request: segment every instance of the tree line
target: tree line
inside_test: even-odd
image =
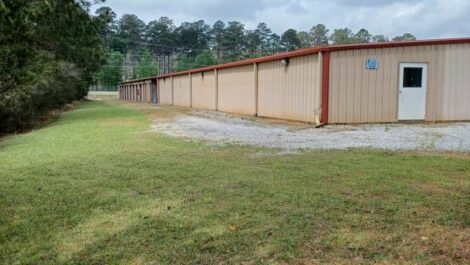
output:
[[[298,31],[290,28],[280,35],[272,31],[266,23],[259,23],[255,29],[247,29],[244,24],[237,21],[226,22],[218,21],[211,25],[202,20],[191,22],[183,22],[177,27],[171,18],[165,17],[146,23],[137,16],[132,14],[125,14],[118,19],[115,12],[109,7],[101,7],[96,11],[96,15],[107,18],[107,24],[101,35],[109,54],[108,59],[108,64],[103,68],[106,73],[100,73],[98,81],[112,87],[116,87],[117,81],[123,79],[127,80],[141,78],[174,71],[179,71],[263,56],[305,48],[331,44],[344,44],[378,42],[389,42],[389,37],[382,35],[373,35],[366,28],[355,32],[348,28],[341,28],[330,31],[325,25],[319,24],[312,27],[310,31]],[[394,41],[414,40],[416,39],[410,32],[390,39]]]
[[[100,16],[90,16],[90,2],[83,0],[0,0],[0,134],[21,131],[31,128],[36,122],[41,117],[51,109],[58,108],[74,100],[81,99],[87,94],[88,88],[98,70],[105,61],[106,53],[100,37],[100,33],[106,24]]]

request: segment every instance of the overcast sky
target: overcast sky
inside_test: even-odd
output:
[[[287,29],[291,28],[308,31],[313,25],[320,23],[324,24],[330,29],[348,27],[355,31],[365,27],[373,34],[382,34],[392,37],[409,32],[421,39],[431,38],[458,37],[470,36],[470,0],[107,0],[105,5],[110,7],[120,16],[125,13],[135,14],[146,22],[157,19],[162,16],[171,17],[177,26],[184,21],[191,22],[202,19],[212,25],[216,20],[231,21],[236,20],[245,24],[247,29],[255,28],[259,22],[266,22],[274,32],[281,33]]]

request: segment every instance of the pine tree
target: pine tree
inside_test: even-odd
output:
[[[117,90],[117,87],[122,78],[122,68],[124,60],[124,56],[119,52],[111,52],[108,57],[106,65],[103,67],[97,75],[97,78],[99,85],[105,86],[107,90]]]
[[[152,54],[148,49],[144,49],[144,50],[139,60],[139,62],[137,72],[137,76],[139,79],[148,77],[157,76],[159,72],[159,71],[157,63]]]
[[[196,68],[200,68],[215,65],[217,64],[217,60],[214,57],[211,51],[207,50],[205,50],[199,55],[195,58],[194,65],[193,67]]]
[[[301,44],[301,42],[297,35],[297,31],[293,29],[288,29],[287,31],[282,34],[281,40],[283,45],[288,51],[292,51],[300,48]]]
[[[333,33],[334,34],[331,34],[330,38],[334,45],[335,44],[349,44],[353,42],[353,36],[352,31],[348,28],[344,28],[342,29],[335,29]]]
[[[397,36],[393,38],[393,41],[409,41],[416,40],[416,37],[413,35],[409,33],[406,33],[401,36]]]
[[[328,44],[329,35],[328,37],[329,30],[326,27],[326,26],[322,24],[319,24],[311,28],[310,35],[312,36],[313,40],[313,45],[316,46]]]

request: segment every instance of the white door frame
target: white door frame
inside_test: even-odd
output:
[[[428,63],[400,63],[399,67],[398,108],[398,121],[415,120],[426,120],[427,98],[427,73]],[[404,76],[404,69],[409,67],[410,68],[422,68],[422,84],[421,88],[407,88],[403,86]],[[405,102],[404,96],[415,97],[407,100],[414,100],[418,106],[414,105],[409,101]],[[421,89],[421,92],[416,90]]]

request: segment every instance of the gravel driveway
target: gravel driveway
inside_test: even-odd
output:
[[[425,150],[470,152],[470,123],[453,123],[432,125],[428,124],[403,124],[369,125],[331,125],[320,129],[297,124],[274,124],[258,119],[250,119],[222,113],[203,111],[194,111],[189,114],[180,114],[172,120],[155,120],[152,126],[153,130],[177,137],[188,137],[202,139],[224,143],[234,143],[277,148],[288,150],[301,149],[337,149],[360,148],[376,148],[394,150]]]

